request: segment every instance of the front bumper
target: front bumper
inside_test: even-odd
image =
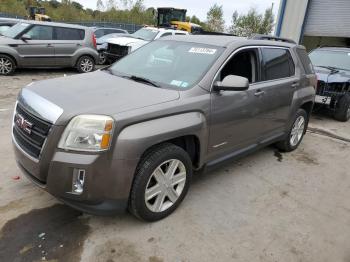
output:
[[[29,179],[38,186],[68,205],[83,212],[98,215],[111,215],[126,211],[128,203],[129,193],[133,178],[134,168],[137,164],[137,160],[110,160],[107,154],[99,154],[97,155],[72,153],[68,152],[56,151],[48,165],[47,173],[43,174],[41,161],[35,162],[28,158],[18,147],[18,145],[14,144],[14,150],[18,166]],[[85,170],[85,180],[82,194],[77,194],[72,191],[73,174],[75,169]]]

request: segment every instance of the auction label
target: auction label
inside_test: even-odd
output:
[[[216,53],[216,49],[206,48],[200,48],[192,47],[188,52],[192,53],[205,54],[212,55]]]

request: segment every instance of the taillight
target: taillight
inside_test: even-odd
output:
[[[97,46],[97,43],[95,34],[93,34],[92,37],[92,41],[95,48],[96,50]]]

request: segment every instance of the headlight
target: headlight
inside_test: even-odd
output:
[[[93,152],[104,151],[109,149],[113,131],[114,122],[112,118],[107,116],[97,115],[80,115],[73,118],[68,125],[65,130],[62,136],[58,147],[62,149],[69,150],[84,151]]]

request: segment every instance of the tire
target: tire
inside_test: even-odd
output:
[[[105,54],[102,52],[100,52],[99,55],[99,60],[98,64],[101,65],[102,65],[106,64],[107,60]]]
[[[83,56],[81,57],[80,57],[77,63],[77,70],[81,73],[88,73],[94,71],[95,67],[95,61],[92,57],[88,56]]]
[[[350,94],[344,94],[339,100],[334,116],[335,119],[339,121],[345,122],[349,120],[350,118]]]
[[[166,217],[174,211],[182,201],[187,193],[192,177],[192,163],[190,158],[186,151],[179,147],[170,143],[167,143],[157,146],[145,153],[138,166],[136,171],[134,180],[130,195],[129,206],[129,211],[139,219],[150,222],[157,221]],[[176,173],[172,176],[169,167],[176,167],[171,169]],[[167,173],[172,178],[168,178]],[[149,197],[145,198],[148,193]]]
[[[16,66],[16,64],[14,60],[10,57],[6,55],[0,54],[0,75],[2,75],[6,76],[11,75],[14,73]]]
[[[308,115],[304,109],[298,109],[298,110],[293,120],[293,124],[291,126],[287,136],[286,136],[285,140],[281,141],[276,144],[277,148],[284,152],[290,152],[294,150],[298,147],[302,140],[307,128],[309,119]]]

